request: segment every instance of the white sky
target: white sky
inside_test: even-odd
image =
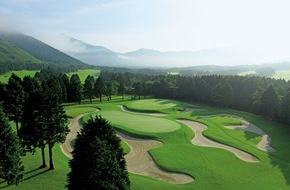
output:
[[[121,0],[88,0],[84,1],[73,0],[0,0],[0,27],[4,29],[11,28],[15,29],[26,34],[32,35],[53,45],[58,43],[58,35],[62,34],[79,39],[91,44],[104,46],[117,52],[123,52],[132,51],[141,48],[149,48],[163,51],[172,50],[177,51],[188,50],[192,51],[202,49],[220,47],[236,47],[262,50],[266,55],[276,59],[290,57],[290,0],[284,0]]]

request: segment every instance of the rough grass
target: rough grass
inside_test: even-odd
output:
[[[66,106],[66,111],[75,109],[73,116],[87,107],[89,111],[97,107],[101,108],[103,117],[107,118],[120,130],[122,130],[134,136],[144,136],[162,141],[165,144],[161,147],[149,150],[151,154],[160,167],[170,171],[177,171],[189,174],[196,179],[193,183],[182,185],[176,185],[156,180],[149,177],[134,174],[130,174],[130,179],[132,183],[131,190],[139,189],[143,190],[160,189],[176,190],[187,189],[224,189],[228,190],[235,189],[239,190],[248,189],[258,190],[267,189],[290,189],[290,155],[289,146],[290,142],[289,135],[290,133],[289,126],[285,126],[248,113],[227,109],[218,109],[200,105],[191,107],[196,107],[203,108],[187,113],[181,113],[176,110],[176,107],[183,108],[188,105],[174,101],[150,99],[148,100],[122,101],[118,100],[112,102],[92,105],[88,104],[79,106],[75,105],[70,105]],[[166,133],[142,131],[138,125],[145,122],[139,122],[133,118],[140,116],[135,114],[123,113],[118,105],[130,105],[132,109],[138,109],[142,111],[141,104],[145,105],[145,110],[158,109],[155,111],[161,111],[169,114],[165,117],[160,118],[140,115],[141,119],[146,118],[146,122],[153,123],[157,120],[167,120],[174,123],[179,118],[196,120],[204,123],[208,125],[208,130],[204,132],[207,137],[217,141],[247,151],[261,159],[259,163],[248,163],[238,159],[235,155],[228,151],[216,148],[202,147],[192,145],[190,141],[194,136],[193,131],[183,124],[179,124],[179,129]],[[42,173],[31,178],[21,183],[19,187],[13,186],[8,187],[5,189],[62,189],[66,182],[66,175],[69,171],[67,161],[69,160],[62,154],[57,146],[54,150],[54,159],[56,163],[56,170]],[[212,115],[221,113],[232,114],[240,116],[251,122],[269,134],[272,140],[271,144],[277,151],[273,153],[267,153],[258,149],[256,146],[260,139],[258,135],[248,132],[236,131],[224,128],[224,125],[235,124],[240,124],[239,120],[231,117],[217,116],[202,118],[201,115]],[[28,171],[35,169],[41,161],[40,157],[28,156],[23,159]],[[30,174],[26,174],[25,178],[29,177]],[[6,186],[2,182],[1,187]]]
[[[20,77],[22,80],[25,76],[29,76],[33,77],[37,71],[27,70],[22,70],[20,71],[11,71],[4,74],[0,75],[0,82],[5,83],[7,83],[9,79],[12,74],[13,73]]]
[[[86,69],[82,70],[79,70],[75,72],[66,73],[68,74],[66,75],[70,78],[73,74],[78,74],[82,83],[84,84],[85,80],[89,74],[90,75],[93,76],[95,79],[99,77],[100,73],[100,70],[94,69]]]
[[[276,71],[274,75],[273,74],[272,78],[279,79],[284,79],[288,81],[290,80],[290,70],[280,70]]]

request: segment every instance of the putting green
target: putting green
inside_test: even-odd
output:
[[[141,110],[154,111],[154,112],[167,109],[171,109],[177,106],[180,106],[180,102],[179,104],[176,102],[171,100],[159,99],[145,99],[143,100],[139,100],[133,101],[125,105],[130,109]]]
[[[166,119],[147,116],[132,114],[127,113],[119,111],[103,111],[99,114],[103,117],[107,119],[115,126],[126,130],[138,132],[157,133],[171,132],[179,129],[180,125],[176,122]]]

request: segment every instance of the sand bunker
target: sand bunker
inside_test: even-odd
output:
[[[140,112],[136,112],[128,110],[125,106],[119,106],[122,110],[123,111],[128,113],[139,114],[151,116],[162,117],[167,115],[168,114],[160,113],[152,113]]]
[[[125,157],[126,162],[127,164],[127,168],[129,172],[143,175],[147,176],[164,181],[172,183],[181,184],[189,183],[194,181],[194,179],[190,176],[185,174],[166,171],[157,166],[155,162],[152,158],[150,154],[149,155],[148,150],[153,149],[151,148],[162,146],[162,143],[158,141],[154,140],[143,139],[131,137],[126,135],[122,133],[118,133],[118,136],[123,140],[127,142],[131,149],[131,151]]]
[[[245,120],[242,120],[244,124],[245,125],[231,126],[225,126],[225,128],[236,130],[240,130],[252,132],[257,134],[261,136],[262,136],[262,140],[257,144],[257,147],[262,150],[268,152],[273,152],[276,150],[270,146],[271,140],[269,136],[262,130],[254,125]]]
[[[131,150],[129,154],[125,156],[126,164],[127,162],[127,167],[129,172],[147,176],[171,183],[182,184],[193,182],[195,180],[190,176],[182,173],[172,172],[166,171],[158,167],[148,152],[151,148],[162,146],[161,142],[153,140],[143,139],[134,138],[118,132],[118,136],[129,144]],[[77,134],[81,129],[81,125],[79,121],[85,114],[83,114],[71,120],[71,122],[69,125],[70,132],[68,134],[64,143],[60,145],[62,151],[67,157],[72,158],[72,150],[73,152],[72,140],[76,138]]]
[[[186,125],[191,128],[194,132],[195,133],[195,137],[191,140],[192,144],[199,146],[207,147],[211,147],[224,149],[229,151],[233,153],[240,159],[247,162],[259,162],[259,160],[255,157],[250,154],[240,150],[233,147],[222,144],[219,143],[211,140],[203,136],[202,132],[206,130],[207,128],[207,126],[203,124],[196,122],[188,120],[176,120]]]
[[[69,125],[70,132],[68,134],[64,143],[60,145],[62,151],[67,157],[72,158],[72,150],[73,152],[72,140],[76,138],[78,131],[79,133],[81,129],[80,118],[81,118],[86,114],[83,114],[71,120],[70,124]]]

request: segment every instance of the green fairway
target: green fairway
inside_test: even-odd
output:
[[[158,166],[168,171],[182,172],[194,177],[195,181],[187,184],[174,184],[154,179],[150,177],[130,173],[130,178],[132,185],[131,190],[149,190],[153,189],[161,190],[165,189],[169,190],[216,189],[230,190],[235,189],[239,190],[290,189],[290,154],[289,147],[290,141],[289,137],[290,131],[289,127],[263,118],[252,114],[228,109],[214,108],[208,106],[198,105],[190,105],[176,101],[152,99],[138,100],[124,100],[116,99],[111,102],[107,102],[94,104],[70,105],[65,105],[66,113],[72,118],[84,113],[90,113],[84,117],[82,122],[86,122],[91,115],[99,114],[109,120],[116,129],[135,137],[150,138],[163,142],[163,146],[149,150]],[[38,151],[34,156],[28,154],[23,160],[26,173],[24,177],[25,181],[20,183],[19,187],[11,186],[4,188],[9,190],[16,189],[26,190],[35,189],[63,189],[66,182],[66,175],[69,171],[68,164],[68,160],[62,153],[58,144],[54,149],[54,159],[56,167],[56,171],[34,170],[40,165],[41,159]],[[195,134],[191,129],[183,124],[176,121],[178,119],[188,119],[200,122],[206,124],[208,128],[204,133],[204,136],[220,143],[237,148],[253,155],[259,159],[259,163],[252,163],[246,162],[236,157],[233,153],[226,150],[216,148],[196,146],[190,143]],[[257,148],[257,144],[261,141],[261,136],[250,132],[241,131],[237,131],[225,128],[226,125],[238,125],[242,123],[240,119],[218,114],[230,114],[242,117],[259,127],[269,135],[271,139],[271,144],[277,151],[272,153],[268,153]],[[136,110],[139,112],[161,112],[168,114],[162,117],[156,117],[125,112],[120,109],[120,105],[125,105],[131,110]],[[189,111],[184,113],[177,111],[188,107],[193,108],[198,107],[198,109]],[[122,146],[127,154],[131,148],[123,141]],[[0,188],[7,185],[0,182]],[[102,111],[96,112],[97,107]],[[209,117],[202,117],[207,114]]]
[[[289,79],[290,81],[290,70],[279,70],[277,71],[276,71],[274,75],[273,74],[272,78],[279,79],[284,79],[288,81]]]
[[[180,125],[177,123],[167,119],[152,117],[140,115],[131,114],[119,111],[101,111],[99,114],[103,117],[109,120],[112,124],[113,125],[119,128],[124,129],[128,131],[135,132],[140,134],[145,133],[162,133],[174,131],[180,128]]]
[[[94,77],[95,79],[99,77],[100,73],[100,70],[94,69],[85,69],[83,70],[79,70],[75,72],[66,73],[68,74],[66,75],[70,78],[73,74],[78,74],[82,83],[84,83],[87,76],[90,75]]]
[[[30,76],[33,77],[37,71],[27,70],[23,70],[19,71],[11,71],[4,74],[0,75],[0,82],[5,83],[7,83],[12,73],[16,74],[18,76],[22,79],[26,76]]]

